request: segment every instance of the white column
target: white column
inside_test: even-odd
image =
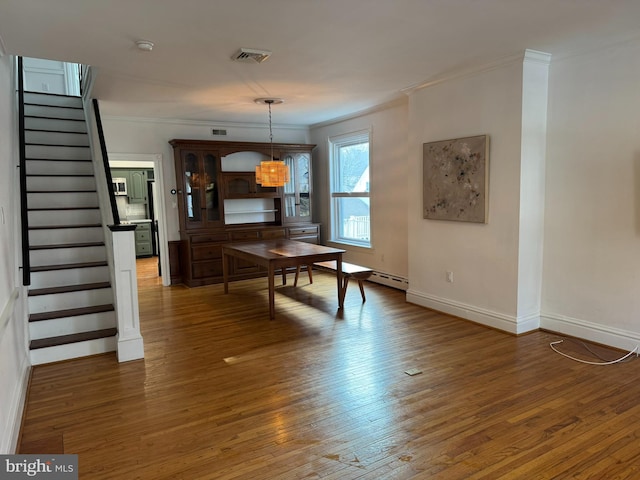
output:
[[[114,261],[114,274],[116,311],[118,324],[117,347],[118,362],[122,362],[144,358],[144,350],[143,339],[140,332],[137,282],[136,271],[135,239],[134,234],[136,225],[111,226]]]

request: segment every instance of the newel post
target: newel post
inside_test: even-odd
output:
[[[118,327],[117,344],[117,351],[118,361],[122,362],[144,358],[144,347],[140,329],[136,267],[135,240],[134,234],[136,225],[109,225],[112,235],[112,239],[114,263],[114,289]]]

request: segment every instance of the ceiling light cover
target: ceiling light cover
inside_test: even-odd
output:
[[[153,42],[145,40],[138,40],[140,41],[136,41],[136,46],[137,44],[138,49],[145,51],[152,51],[154,44]]]

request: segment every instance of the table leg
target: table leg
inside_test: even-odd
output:
[[[337,280],[338,300],[339,308],[342,309],[344,305],[343,277],[342,272],[342,254],[339,254],[336,259],[336,274]]]
[[[228,266],[229,256],[227,255],[223,252],[222,257],[223,276],[224,288],[224,293],[228,295],[228,270],[229,270]]]
[[[275,317],[275,280],[274,278],[275,274],[275,270],[273,264],[269,262],[268,273],[269,297],[269,308],[270,320],[273,320]]]

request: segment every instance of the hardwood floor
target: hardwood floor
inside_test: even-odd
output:
[[[146,359],[118,365],[114,354],[34,367],[20,445],[20,453],[79,453],[80,479],[92,479],[374,479],[640,479],[640,383],[637,379],[638,360],[604,367],[581,364],[557,355],[548,345],[559,336],[544,332],[516,337],[406,303],[403,292],[367,283],[367,302],[362,304],[358,288],[347,291],[344,314],[337,314],[334,277],[318,272],[309,286],[303,274],[297,288],[285,287],[276,290],[276,320],[269,321],[266,278],[234,283],[226,296],[221,285],[196,288],[162,287],[149,260],[139,262],[140,312]],[[582,346],[567,341],[560,347],[585,356]],[[423,371],[412,377],[403,372],[414,367]],[[600,349],[612,359],[621,353]]]

